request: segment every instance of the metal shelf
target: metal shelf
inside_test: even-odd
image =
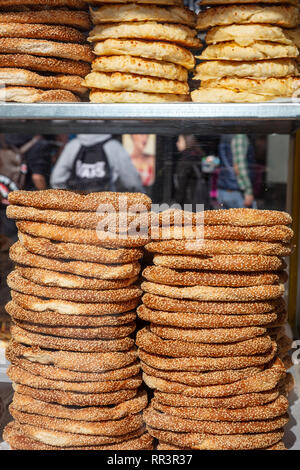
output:
[[[256,104],[169,103],[163,104],[94,104],[90,103],[50,104],[22,104],[4,103],[0,105],[0,132],[25,132],[57,133],[61,132],[112,133],[136,133],[140,130],[144,133],[158,133],[162,135],[172,135],[180,133],[214,134],[243,132],[252,133],[270,133],[291,134],[300,128],[300,102],[295,101],[291,102],[272,102]]]

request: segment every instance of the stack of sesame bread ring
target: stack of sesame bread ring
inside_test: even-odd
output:
[[[2,85],[0,89],[0,100],[26,103],[43,102],[77,102],[84,98],[87,90],[82,84],[83,77],[90,71],[93,57],[92,49],[87,42],[87,32],[90,28],[90,20],[86,4],[83,0],[0,0],[0,81]]]
[[[299,24],[299,0],[202,0],[201,4],[204,8],[199,14],[197,24],[198,30],[207,32],[205,40],[207,45],[200,56],[201,63],[196,66],[195,80],[201,80],[200,88],[191,92],[192,100],[198,102],[256,102],[267,101],[280,98],[290,98],[296,95],[299,88],[297,58],[299,54],[299,32],[297,28]]]
[[[151,231],[152,241],[145,248],[154,255],[153,264],[143,271],[143,304],[138,309],[138,316],[149,324],[138,333],[136,340],[142,365],[144,382],[155,392],[149,407],[143,413],[149,433],[159,441],[159,449],[243,450],[260,449],[283,449],[283,430],[288,421],[288,407],[287,392],[292,386],[292,381],[285,368],[291,366],[286,358],[291,343],[283,328],[286,318],[286,310],[283,296],[286,278],[284,258],[291,253],[291,217],[285,212],[246,209],[233,209],[198,213],[184,213],[180,211],[168,211],[159,215],[155,234]]]
[[[7,350],[7,358],[11,364],[7,373],[14,384],[15,395],[10,410],[14,421],[7,426],[4,436],[13,449],[37,449],[44,450],[67,449],[130,449],[152,449],[152,437],[146,432],[141,412],[147,406],[147,394],[141,389],[142,379],[133,336],[135,330],[136,310],[141,294],[138,279],[143,248],[148,239],[147,211],[152,201],[143,194],[122,193],[122,201],[126,200],[127,214],[119,207],[120,193],[92,193],[87,195],[59,190],[48,190],[35,192],[15,191],[9,197],[8,217],[16,219],[19,232],[19,240],[11,249],[10,255],[15,264],[15,270],[7,277],[12,299],[6,308],[13,321],[11,342]],[[132,228],[136,217],[140,235],[134,234]],[[116,229],[113,234],[111,222],[113,215]],[[132,210],[138,205],[140,209],[139,215]]]
[[[183,0],[138,0],[134,2],[127,0],[85,0],[91,7],[91,16],[94,27],[89,36],[89,40],[94,46],[94,52],[97,57],[92,64],[92,72],[88,74],[84,82],[85,86],[91,89],[90,100],[95,103],[119,103],[168,102],[189,101],[188,71],[194,68],[195,60],[189,48],[198,48],[201,44],[195,29],[196,19],[195,14],[183,6]]]

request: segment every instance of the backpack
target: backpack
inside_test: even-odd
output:
[[[26,143],[20,148],[13,146],[8,146],[2,134],[0,140],[1,147],[0,150],[0,202],[3,204],[8,204],[8,200],[7,200],[9,192],[21,189],[24,187],[27,171],[27,167],[25,161],[25,153],[29,151],[38,141],[41,137],[37,136],[33,138],[33,139]]]
[[[109,191],[113,190],[112,177],[112,173],[108,161],[106,153],[103,147],[112,138],[108,138],[102,142],[96,144],[92,146],[86,146],[82,145],[74,160],[73,166],[70,177],[67,183],[68,188],[74,190],[78,190],[86,192],[90,192]]]

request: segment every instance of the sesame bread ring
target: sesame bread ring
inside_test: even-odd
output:
[[[130,338],[115,339],[109,340],[84,340],[60,337],[48,336],[41,334],[33,333],[23,329],[16,325],[11,326],[11,333],[15,341],[29,345],[64,351],[92,352],[127,351],[131,349],[134,344],[134,340]]]
[[[271,390],[276,387],[282,378],[284,378],[286,373],[282,362],[281,365],[272,367],[260,372],[256,375],[241,380],[231,384],[203,386],[190,386],[169,380],[166,380],[148,375],[144,371],[143,376],[144,382],[151,388],[167,393],[178,393],[184,396],[211,398],[223,397],[235,395],[241,395],[247,393],[256,393],[264,391]],[[172,375],[170,372],[170,379],[172,379]]]
[[[178,23],[184,25],[195,26],[196,20],[196,15],[187,8],[172,6],[165,8],[159,6],[130,4],[123,5],[105,5],[91,11],[91,17],[94,24],[122,22],[143,21],[154,21],[171,23],[175,24]]]
[[[298,26],[298,8],[291,6],[265,6],[262,9],[260,5],[240,5],[237,9],[235,5],[208,8],[198,16],[197,27],[198,30],[205,30],[217,25],[242,24],[272,24],[288,28],[294,28]]]
[[[71,382],[92,382],[119,381],[134,377],[140,373],[140,364],[136,362],[126,367],[110,371],[99,373],[88,373],[61,369],[50,365],[44,364],[34,363],[26,359],[22,359],[18,356],[14,355],[11,351],[7,354],[11,359],[13,364],[34,375],[37,375],[51,380]]]
[[[143,247],[148,241],[148,233],[137,233],[136,235],[120,234],[115,234],[111,232],[100,231],[69,227],[59,227],[52,224],[46,224],[35,222],[31,222],[23,221],[16,224],[19,230],[28,234],[31,235],[57,241],[68,242],[78,244],[86,244],[100,246],[108,248],[124,247],[130,248]]]
[[[59,258],[61,263],[64,260],[71,260],[65,265],[70,264],[72,267],[72,260],[91,261],[94,263],[89,265],[90,273],[95,263],[100,263],[108,265],[113,264],[128,264],[139,260],[143,255],[142,249],[137,248],[128,249],[124,248],[114,249],[109,249],[86,244],[80,246],[80,251],[77,244],[69,243],[58,243],[44,238],[32,237],[29,235],[18,233],[20,242],[17,242],[11,250],[16,258],[16,262],[23,259],[31,266],[35,266],[34,262],[41,261],[37,267],[46,267],[41,265],[42,262],[45,263],[44,257],[40,259],[35,257],[29,258],[32,253],[43,256],[47,258]],[[71,272],[74,274],[80,274],[76,266],[76,272],[73,270],[68,271],[66,266],[65,272]],[[128,276],[136,275],[139,271]],[[99,277],[96,275],[93,273],[93,277]],[[56,271],[60,269],[52,269]],[[137,267],[136,262],[134,267]]]
[[[176,416],[169,415],[156,411],[150,406],[143,414],[146,425],[159,429],[181,432],[199,432],[213,434],[230,434],[244,434],[260,432],[269,432],[281,429],[283,427],[287,424],[289,418],[287,414],[279,417],[268,420],[235,422],[224,422],[200,421],[180,418]]]
[[[241,208],[234,208],[236,209],[209,210],[202,212],[195,213],[179,210],[170,210],[159,213],[157,221],[157,215],[155,220],[160,226],[166,225],[182,225],[182,220],[186,224],[196,225],[204,222],[205,225],[228,225],[240,227],[254,227],[263,226],[290,225],[292,222],[292,218],[287,212],[268,210]]]
[[[37,426],[47,429],[65,432],[68,433],[73,433],[77,436],[73,440],[78,446],[86,443],[85,440],[84,435],[92,435],[95,440],[95,436],[118,436],[136,431],[143,425],[142,418],[140,414],[128,416],[119,420],[115,420],[96,422],[85,422],[83,421],[79,423],[73,420],[52,418],[53,417],[46,417],[35,414],[28,414],[14,409],[13,406],[10,406],[10,413],[18,422],[32,425],[33,423]]]
[[[40,325],[52,325],[52,327],[60,327],[93,328],[97,328],[107,326],[121,326],[136,321],[136,312],[130,312],[119,314],[95,316],[81,315],[66,315],[51,311],[37,312],[31,310],[27,310],[23,308],[16,303],[12,301],[6,305],[6,311],[16,322],[20,321]]]
[[[260,372],[261,368],[258,367],[248,368],[237,370],[231,370],[208,372],[190,372],[172,371],[172,372],[156,369],[143,362],[141,364],[143,370],[147,375],[167,380],[169,380],[171,376],[173,381],[191,386],[202,386],[226,384],[230,384],[252,376]]]
[[[137,389],[130,390],[128,389],[103,393],[80,393],[68,391],[56,390],[44,390],[20,384],[13,384],[14,391],[23,395],[26,395],[48,403],[55,403],[63,405],[83,407],[86,406],[105,406],[118,404],[135,397],[137,394]]]
[[[272,343],[269,336],[262,336],[243,341],[231,343],[223,344],[193,343],[177,340],[166,340],[162,339],[150,331],[147,326],[138,332],[136,338],[136,344],[144,350],[153,354],[157,353],[158,354],[176,358],[183,357],[203,357],[218,358],[232,356],[249,356],[257,354],[263,354],[270,351]],[[13,327],[13,333],[15,327]]]
[[[279,316],[274,312],[260,314],[238,315],[215,315],[209,314],[187,313],[183,315],[180,313],[172,313],[150,309],[142,305],[137,310],[139,318],[146,321],[165,326],[171,326],[183,328],[235,328],[261,326],[270,326]]]
[[[21,328],[31,332],[53,336],[76,339],[115,339],[124,338],[134,332],[136,328],[135,322],[133,322],[123,326],[105,326],[97,328],[87,328],[89,327],[79,328],[66,327],[47,325],[33,324],[29,322],[20,321],[15,319],[14,323]]]
[[[259,271],[278,271],[284,269],[286,265],[282,259],[276,256],[256,255],[214,255],[204,256],[168,255],[155,255],[152,262],[156,265],[176,269],[189,269],[225,271],[240,271],[244,272]]]
[[[78,102],[81,100],[71,92],[67,90],[58,89],[56,90],[46,90],[30,87],[8,86],[4,88],[0,88],[0,101],[3,102],[33,103],[46,102],[46,103],[73,102]]]
[[[136,361],[137,355],[135,348],[129,351],[123,352],[97,353],[84,353],[57,351],[51,351],[34,346],[30,347],[23,345],[12,340],[8,347],[8,354],[15,349],[15,354],[33,362],[49,365],[68,370],[82,372],[101,373],[124,367]]]
[[[200,228],[201,232],[203,229],[203,238],[206,240],[230,240],[276,242],[281,242],[286,243],[290,241],[293,236],[293,231],[289,227],[284,225],[264,226],[249,226],[245,227],[230,225],[206,225]],[[158,228],[153,226],[151,236],[152,240],[175,239],[195,239],[199,238],[199,228],[198,231],[192,226],[178,226],[177,225]]]
[[[42,285],[56,287],[95,290],[124,288],[132,285],[138,280],[138,276],[130,277],[126,279],[112,280],[103,280],[87,277],[85,277],[62,273],[45,269],[32,268],[19,266],[15,266],[15,271],[19,273],[22,277],[27,279],[32,282]]]
[[[29,191],[19,191],[11,192],[9,196],[9,203],[13,204],[44,209],[48,209],[74,211],[95,212],[99,209],[99,205],[103,205],[103,211],[111,212],[124,210],[124,206],[129,213],[130,210],[142,212],[147,212],[151,206],[151,201],[149,197],[141,193],[125,193],[103,192],[84,194],[63,190],[51,190],[40,191],[36,193]],[[111,208],[107,207],[111,204]]]
[[[82,80],[81,76],[71,75],[64,75],[56,76],[58,75],[47,76],[43,75],[23,69],[13,68],[0,68],[0,81],[7,85],[18,86],[26,86],[43,88],[50,89],[59,89],[68,90],[79,94],[83,94],[88,90],[81,86]]]
[[[5,441],[9,443],[10,447],[14,450],[60,450],[63,448],[53,445],[48,445],[27,436],[23,430],[23,428],[19,423],[11,422],[6,427],[4,432],[5,434]],[[98,446],[67,447],[66,450],[143,450],[153,450],[153,438],[146,432],[139,437],[135,437],[121,442],[117,444]]]
[[[0,38],[0,53],[19,54],[25,54],[29,53],[32,55],[36,55],[45,57],[50,56],[72,60],[80,60],[86,62],[92,62],[94,56],[91,47],[87,45],[68,43],[61,43],[55,41],[19,38]]]
[[[20,5],[21,7],[28,6],[37,6],[39,5],[45,7],[67,7],[73,9],[84,9],[86,6],[83,0],[79,0],[0,0],[0,7],[15,7]]]
[[[237,287],[259,286],[262,285],[281,284],[286,282],[288,277],[285,271],[279,272],[243,273],[237,272],[233,273],[221,272],[182,271],[158,266],[147,266],[142,274],[147,280],[155,283],[171,285],[172,286],[194,286],[199,285],[204,286]]]
[[[276,311],[281,311],[285,309],[285,302],[282,298],[266,301],[250,302],[246,303],[242,302],[233,302],[229,304],[225,302],[206,302],[187,300],[180,300],[168,298],[150,294],[145,294],[143,297],[143,302],[148,308],[170,312],[181,312],[230,315],[237,315],[260,314]]]
[[[39,24],[56,25],[54,26],[62,25],[89,31],[91,25],[88,12],[84,11],[71,11],[67,9],[56,9],[50,10],[46,9],[46,10],[11,12],[0,13],[0,23],[10,23],[33,24]]]
[[[198,286],[186,287],[177,287],[154,283],[146,281],[141,284],[142,291],[171,298],[184,299],[193,299],[207,301],[221,301],[225,302],[238,301],[255,301],[273,299],[279,298],[283,295],[285,290],[283,284],[277,285],[256,286],[248,287],[241,287],[237,288],[225,287]],[[10,279],[8,279],[8,283],[10,286]]]
[[[269,391],[246,394],[220,398],[202,398],[184,397],[184,406],[197,408],[234,409],[239,409],[257,406],[261,406],[265,404],[270,403],[277,399],[280,395],[278,388]],[[178,394],[174,394],[155,391],[154,395],[154,399],[160,403],[168,406],[177,407],[182,407],[182,396]]]
[[[41,24],[33,24],[9,23],[0,23],[0,33],[1,37],[16,38],[25,38],[53,40],[64,42],[82,43],[86,41],[85,35],[81,32],[74,28],[62,26],[58,26]]]
[[[13,290],[24,293],[24,294],[38,296],[51,299],[69,300],[75,302],[103,302],[105,301],[109,303],[117,301],[127,301],[141,296],[142,292],[137,286],[131,286],[120,289],[100,290],[74,289],[55,287],[41,286],[21,276],[18,271],[12,271],[7,278],[7,285]]]
[[[188,450],[191,448],[175,446],[174,444],[171,444],[163,442],[160,441],[157,447],[157,450]],[[279,441],[278,443],[266,448],[258,449],[256,450],[287,450],[283,442]]]
[[[102,214],[97,212],[62,211],[46,209],[40,209],[32,207],[19,206],[15,205],[8,205],[6,213],[7,217],[19,220],[25,220],[48,223],[56,225],[76,227],[88,229],[96,229],[99,223],[101,223],[109,229],[111,225],[116,232],[127,232],[130,227],[139,226],[148,226],[149,222],[149,217],[148,213],[140,214],[139,215],[129,214],[127,212],[121,213]]]
[[[282,431],[251,434],[219,435],[196,433],[184,433],[158,430],[149,426],[146,426],[150,434],[157,439],[173,444],[199,450],[252,450],[263,449],[267,446],[275,444],[283,438],[284,432]]]
[[[123,313],[131,311],[136,308],[137,304],[139,303],[139,299],[135,299],[121,302],[103,303],[82,303],[59,300],[44,300],[38,297],[23,294],[12,290],[11,293],[12,299],[20,306],[26,309],[41,312],[52,310],[55,312],[66,315],[93,315],[97,316],[102,315],[107,315]]]
[[[121,380],[94,382],[68,382],[48,379],[43,377],[32,374],[29,372],[16,366],[10,366],[8,369],[8,375],[14,383],[21,384],[26,386],[43,390],[59,390],[67,392],[88,393],[92,393],[96,394],[100,393],[113,392],[123,390],[129,390],[136,389],[142,384],[141,376],[138,375],[127,379]]]
[[[53,74],[74,75],[82,77],[89,73],[91,67],[89,63],[66,59],[60,59],[49,57],[44,57],[27,54],[0,54],[0,67],[14,67],[23,69],[27,69],[39,72],[47,72]]]
[[[272,360],[276,352],[276,346],[275,342],[272,346],[272,350],[262,355],[241,356],[215,357],[212,358],[208,357],[179,357],[179,358],[160,356],[157,353],[151,354],[140,348],[138,353],[141,361],[145,362],[154,368],[172,371],[172,370],[191,371],[213,371],[226,370],[243,369],[249,367],[254,367],[266,364]]]
[[[171,254],[206,255],[224,255],[228,254],[233,255],[266,255],[287,256],[291,254],[291,246],[286,244],[255,241],[214,240],[164,240],[166,241],[152,242],[145,246],[147,250],[153,253]]]
[[[289,406],[288,400],[281,394],[275,401],[261,406],[238,409],[230,410],[232,409],[214,409],[200,408],[196,409],[191,407],[173,407],[160,404],[156,399],[152,400],[151,404],[154,409],[160,412],[180,417],[180,418],[193,419],[201,421],[242,421],[263,420],[270,419],[284,415],[287,411]]]
[[[162,326],[152,323],[149,326],[151,332],[163,339],[179,340],[188,342],[199,343],[207,343],[211,344],[218,343],[230,343],[238,341],[242,341],[254,338],[258,336],[265,335],[267,331],[266,328],[260,327],[223,328],[211,329],[212,328],[205,329],[193,328],[195,329],[187,328],[177,328],[166,326]]]

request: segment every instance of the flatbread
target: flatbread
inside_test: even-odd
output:
[[[140,57],[124,56],[103,56],[97,58],[93,61],[92,70],[99,72],[109,72],[107,73],[122,71],[122,73],[126,73],[151,76],[163,78],[172,80],[187,81],[188,77],[188,73],[186,69],[176,64],[163,61],[144,59]]]
[[[183,6],[183,1],[181,0],[135,0],[134,4],[147,4],[152,5],[150,4],[159,5],[172,5]],[[117,3],[118,4],[128,3],[132,3],[132,0],[83,0],[85,1],[89,4],[94,5],[100,5],[108,3],[111,4]],[[293,1],[298,1],[296,0],[290,0]]]
[[[116,5],[102,6],[94,10],[91,10],[91,17],[94,24],[117,22],[146,21],[150,20],[155,21],[195,26],[196,21],[196,17],[194,13],[188,9],[175,6],[171,6],[167,8],[152,5],[148,6],[144,5],[128,4],[124,5]]]
[[[262,1],[260,0],[202,0],[201,3],[203,6],[212,5],[218,5],[237,4],[249,4],[262,3]],[[268,4],[266,3],[279,4],[283,4],[285,3],[297,6],[300,2],[297,0],[264,0],[263,3]]]
[[[237,92],[249,92],[257,94],[275,96],[279,95],[282,96],[292,96],[295,91],[300,87],[300,79],[291,77],[283,78],[269,78],[265,80],[256,80],[244,78],[228,78],[230,77],[217,80],[201,81],[201,87],[206,88],[223,88]]]
[[[199,80],[220,79],[226,77],[253,78],[254,79],[279,78],[284,78],[298,75],[298,67],[296,61],[291,59],[279,59],[275,60],[269,60],[252,62],[214,61],[206,61],[197,65],[194,79]]]
[[[74,28],[78,28],[84,30],[89,30],[91,25],[90,20],[89,13],[85,11],[71,11],[67,9],[45,9],[47,10],[35,11],[10,12],[0,13],[0,23],[11,23],[34,24],[43,24],[59,26],[58,25],[70,26]]]
[[[290,30],[284,29],[278,26],[261,24],[239,25],[234,24],[232,25],[214,27],[207,32],[205,39],[207,44],[216,44],[222,42],[232,41],[241,46],[249,46],[258,41],[265,41],[289,45],[294,43],[293,38],[294,30]]]
[[[0,38],[0,53],[19,54],[25,54],[29,53],[32,55],[36,55],[45,57],[49,56],[72,60],[80,60],[84,62],[91,62],[94,57],[91,49],[89,45],[76,44],[70,43],[62,43],[53,41],[33,39],[28,39],[4,38]]]
[[[88,90],[81,85],[83,79],[79,76],[73,75],[42,75],[25,69],[11,68],[0,68],[0,83],[4,83],[7,86],[25,86],[49,89],[58,89],[71,91],[75,93],[83,94]]]
[[[91,103],[146,103],[185,102],[190,101],[189,95],[181,95],[169,93],[154,93],[134,92],[122,91],[120,92],[103,90],[99,91],[93,90],[89,95]]]
[[[299,13],[298,8],[291,6],[264,6],[247,4],[249,5],[241,5],[237,8],[235,5],[215,7],[206,10],[198,15],[197,24],[197,29],[201,30],[205,30],[211,27],[219,25],[242,24],[272,24],[290,28],[294,28],[298,26],[299,22]]]
[[[3,38],[25,38],[49,40],[53,40],[57,41],[66,42],[82,43],[86,42],[86,36],[81,32],[77,29],[69,27],[62,26],[58,26],[42,24],[33,24],[11,23],[0,23],[0,36]]]
[[[44,90],[36,88],[28,87],[8,86],[4,88],[0,88],[0,101],[3,102],[34,103],[41,102],[55,103],[64,102],[78,102],[81,100],[75,95],[71,91],[61,90]]]
[[[142,40],[152,40],[151,47],[158,49],[167,49],[166,45],[162,48],[159,43],[155,48],[155,41],[167,41],[171,43],[170,46],[174,43],[187,47],[201,47],[201,41],[196,37],[197,33],[196,30],[181,24],[158,23],[154,21],[147,21],[143,22],[119,23],[105,23],[94,27],[89,36],[89,41],[96,43],[94,52],[98,55],[103,55],[103,44],[97,42],[112,38],[117,39],[127,39],[128,49],[131,53],[130,55],[141,55],[135,51],[135,40],[138,39],[138,43]],[[105,54],[110,56],[110,49],[107,44]],[[143,45],[146,49],[147,44]],[[130,42],[134,39],[134,43]]]
[[[270,59],[291,58],[296,58],[299,54],[298,48],[293,44],[278,44],[265,41],[256,41],[252,44],[248,46],[242,46],[232,41],[227,41],[229,42],[208,45],[199,57],[202,60],[220,60],[243,61],[253,61]]]
[[[279,98],[284,96],[286,97],[292,95],[283,95],[279,93],[274,95],[266,94],[257,94],[249,92],[236,92],[232,90],[224,88],[210,87],[212,88],[201,88],[198,90],[194,90],[191,94],[192,102],[213,103],[257,103]]]
[[[155,93],[166,93],[187,95],[189,92],[189,87],[187,83],[171,80],[142,76],[126,73],[122,73],[118,72],[109,74],[108,73],[92,72],[85,78],[84,86],[91,88],[93,88],[116,91],[133,91]]]

